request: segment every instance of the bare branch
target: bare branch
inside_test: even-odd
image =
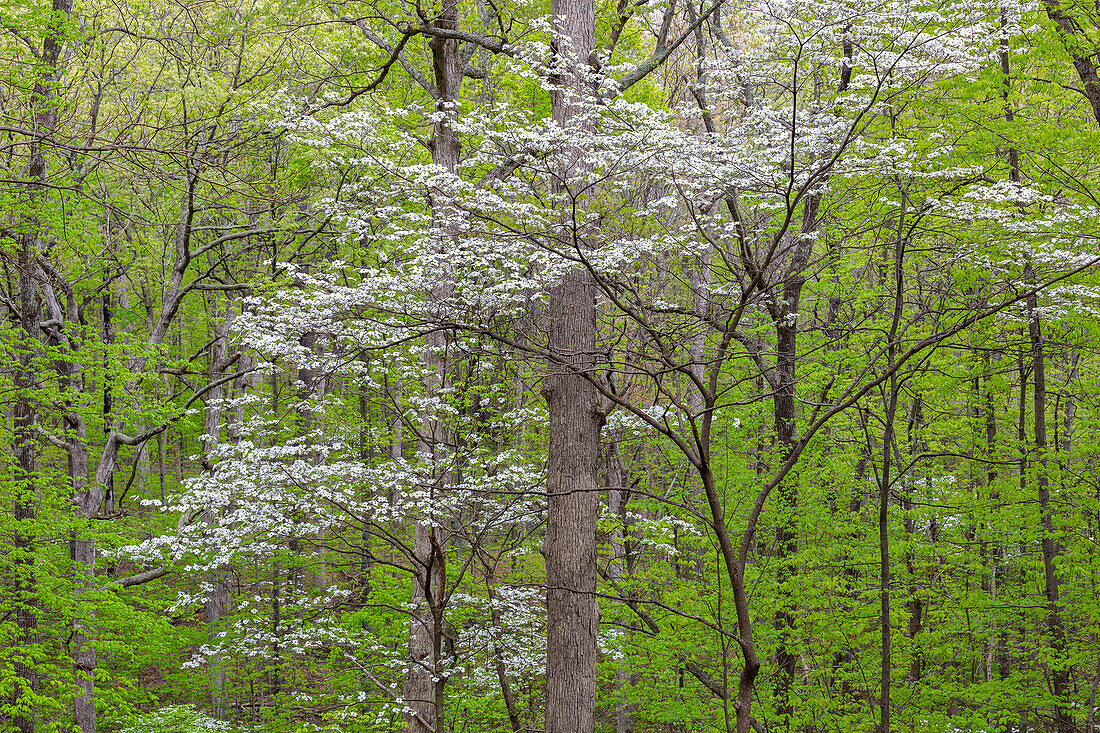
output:
[[[660,66],[676,48],[693,35],[698,28],[723,4],[724,0],[715,0],[714,4],[704,12],[699,15],[692,24],[673,40],[665,45],[659,43],[653,54],[633,71],[619,81],[618,90],[621,94],[632,86],[643,79]]]

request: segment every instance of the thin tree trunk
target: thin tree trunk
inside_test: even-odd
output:
[[[272,640],[271,659],[267,670],[269,695],[272,700],[273,705],[277,703],[277,698],[281,691],[281,664],[282,640],[285,629],[282,620],[282,589],[283,577],[282,566],[283,562],[281,558],[275,557],[273,565],[271,591],[271,611]]]
[[[103,429],[105,442],[115,427],[113,412],[114,385],[107,368],[109,356],[105,352],[104,359],[104,374],[102,407]],[[110,275],[109,271],[104,274],[104,291],[102,296],[103,340],[104,345],[108,347],[114,343],[114,333],[112,321],[113,314]],[[115,497],[115,479],[113,467],[107,475],[104,485],[104,511],[109,516],[115,513],[114,501]]]
[[[773,401],[775,434],[779,450],[778,462],[783,463],[790,457],[797,439],[796,393],[797,389],[797,346],[799,310],[805,278],[803,272],[809,262],[816,229],[821,194],[810,194],[805,198],[800,235],[797,240],[788,233],[783,234],[781,245],[790,257],[790,264],[784,278],[780,297],[772,299],[770,309],[776,334],[776,363]],[[790,693],[798,663],[798,655],[792,648],[797,608],[790,584],[797,572],[793,559],[797,551],[798,488],[795,479],[779,484],[780,512],[776,534],[777,579],[780,597],[774,619],[777,641],[775,657],[777,670],[776,693],[777,712],[789,731],[795,708]]]
[[[40,605],[34,567],[35,546],[33,524],[37,517],[37,490],[36,478],[38,450],[35,428],[38,410],[33,397],[37,368],[35,357],[39,331],[39,306],[34,277],[35,236],[23,235],[18,256],[20,299],[19,324],[25,344],[18,354],[19,366],[14,381],[17,393],[14,409],[13,454],[15,460],[16,496],[12,513],[16,523],[12,540],[15,556],[14,566],[16,624],[18,629],[18,643],[28,648],[28,652],[16,653],[14,666],[15,676],[11,691],[11,702],[16,711],[12,716],[12,725],[22,733],[35,733],[35,709],[30,699],[34,691],[37,675],[29,647],[37,642]]]
[[[1047,628],[1053,652],[1050,671],[1052,692],[1055,698],[1054,716],[1057,733],[1073,733],[1074,725],[1066,704],[1070,686],[1069,672],[1067,667],[1065,634],[1060,597],[1060,579],[1055,568],[1061,551],[1054,533],[1053,518],[1054,513],[1049,490],[1046,413],[1045,348],[1037,307],[1037,296],[1033,294],[1028,298],[1029,323],[1034,381],[1033,399],[1034,439],[1038,468],[1035,478],[1041,513],[1041,548],[1044,567],[1045,593],[1047,601]],[[1026,275],[1030,275],[1031,266],[1028,262]]]
[[[1098,687],[1100,687],[1100,659],[1098,657],[1091,687],[1089,699],[1087,705],[1085,733],[1095,733],[1095,715]]]
[[[360,599],[365,603],[369,600],[374,564],[371,527],[373,520],[372,513],[367,513],[362,519],[360,559]],[[374,446],[371,436],[372,411],[365,387],[360,387],[361,391],[358,398],[360,424],[359,447],[359,457],[364,466],[370,466],[374,457]],[[371,498],[369,493],[366,498]]]
[[[890,589],[892,581],[888,519],[889,498],[891,485],[891,458],[894,446],[895,420],[899,392],[900,388],[896,371],[891,371],[883,442],[883,468],[879,483],[879,511],[878,520],[880,563],[880,631],[881,637],[880,660],[880,688],[878,733],[891,733],[891,709],[892,638]],[[892,368],[899,352],[897,337],[903,310],[904,278],[903,266],[905,257],[906,241],[904,230],[907,200],[904,188],[901,193],[901,208],[898,219],[893,262],[894,275],[893,289],[894,309],[888,340],[888,365]]]
[[[208,642],[213,646],[217,644],[219,620],[225,615],[229,605],[229,587],[226,568],[220,567],[210,572],[211,591],[204,606]],[[211,344],[208,357],[208,376],[210,382],[216,382],[224,377],[226,367],[227,339],[232,320],[232,304],[228,303],[224,320],[216,320],[214,327],[215,337]],[[208,451],[219,442],[223,400],[226,390],[223,386],[216,386],[207,393],[204,417],[204,452]],[[210,700],[212,717],[224,720],[226,716],[225,695],[226,680],[225,661],[219,653],[210,660],[209,676],[210,682]],[[204,513],[203,519],[209,526],[217,525],[218,518],[211,509]]]
[[[984,419],[985,441],[985,457],[989,464],[984,477],[987,494],[986,500],[989,514],[996,517],[1000,510],[1000,497],[997,485],[998,475],[995,465],[997,450],[997,423],[993,389],[990,382],[993,371],[992,359],[988,350],[983,355],[984,375],[982,379],[983,391],[981,412]],[[986,655],[986,681],[992,682],[995,667],[1002,679],[1007,677],[1006,661],[1004,652],[1005,638],[1005,630],[994,628],[991,633]],[[991,599],[995,604],[999,596],[1003,562],[1003,550],[999,542],[994,540],[988,551],[989,589]],[[983,549],[989,543],[983,541]]]
[[[412,602],[417,609],[410,616],[409,657],[403,691],[405,704],[414,713],[406,715],[409,733],[442,733],[445,721],[443,711],[446,676],[442,670],[442,648],[444,625],[446,542],[431,519],[427,517],[417,523],[414,537]],[[460,141],[451,121],[461,94],[464,65],[458,41],[434,36],[430,42],[433,64],[438,118],[434,126],[431,143],[432,163],[453,175],[457,172],[461,151]],[[441,469],[440,450],[448,441],[442,414],[424,414],[421,419],[419,452],[424,463],[432,467],[432,493],[443,488],[446,481],[445,470]],[[445,394],[450,367],[448,357],[448,334],[436,329],[425,337],[426,361],[429,372],[426,391],[434,396]],[[449,194],[442,191],[433,203],[433,229],[438,237],[436,244],[442,251],[456,235],[454,213],[446,203]],[[438,28],[454,31],[459,29],[460,10],[456,0],[444,0],[440,14],[430,22]],[[442,299],[446,294],[444,285],[426,294],[429,301]]]
[[[917,528],[912,516],[913,502],[913,481],[907,481],[902,490],[902,507],[905,531],[909,541],[905,553],[906,568],[909,580],[906,605],[909,612],[909,619],[906,630],[907,636],[911,641],[912,655],[909,674],[910,679],[916,683],[920,680],[923,670],[923,653],[920,647],[915,641],[923,626],[924,602],[920,596],[917,581],[918,574],[913,550],[913,546],[917,539]],[[914,398],[910,423],[911,431],[910,449],[914,459],[925,447],[920,436],[924,421],[922,395],[918,392]]]

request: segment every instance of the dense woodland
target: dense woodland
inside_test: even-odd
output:
[[[2,0],[0,29],[0,722],[18,733],[467,732],[1097,733],[1100,723],[1100,11],[1085,0],[211,0]]]

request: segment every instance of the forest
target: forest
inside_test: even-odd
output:
[[[1100,716],[1100,5],[1077,0],[0,0],[0,730],[13,733],[1099,733]]]

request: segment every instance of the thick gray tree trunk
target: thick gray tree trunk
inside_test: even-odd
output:
[[[596,331],[594,315],[595,286],[586,273],[573,273],[552,290],[550,306],[550,339],[555,352],[566,364],[551,364],[545,385],[550,419],[547,486],[548,512],[545,540],[548,615],[546,733],[571,733],[595,729],[596,664],[599,612],[596,600],[596,530],[598,503],[596,471],[600,423],[595,387],[577,372],[592,371]]]
[[[586,733],[595,729],[596,666],[599,613],[596,597],[596,528],[598,513],[597,473],[599,436],[601,424],[597,391],[585,375],[592,376],[595,364],[597,287],[588,272],[579,269],[566,275],[551,291],[548,317],[550,360],[544,387],[550,420],[549,433],[547,487],[548,510],[544,550],[546,566],[548,620],[545,733]],[[586,123],[579,117],[578,100],[590,95],[585,72],[595,47],[594,3],[590,0],[551,0],[552,45],[562,66],[559,87],[551,93],[553,120],[568,131]],[[587,246],[583,223],[564,218],[557,245],[565,251],[583,254]],[[584,173],[575,150],[556,173],[555,193],[563,193],[567,183]]]

